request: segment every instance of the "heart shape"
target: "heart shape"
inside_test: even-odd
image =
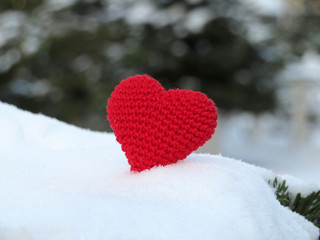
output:
[[[166,165],[174,163],[185,158],[212,137],[215,131],[218,116],[216,107],[212,100],[208,99],[204,93],[185,90],[173,90],[165,91],[158,81],[147,75],[136,75],[120,82],[109,98],[107,107],[108,119],[118,142],[122,145],[122,149],[125,153],[132,171],[142,171],[160,165]]]

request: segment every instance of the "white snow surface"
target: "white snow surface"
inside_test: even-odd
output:
[[[280,205],[266,181],[275,177],[274,172],[219,155],[193,154],[178,163],[164,167],[159,167],[139,173],[131,173],[126,158],[113,134],[94,132],[78,128],[44,116],[22,111],[13,106],[0,102],[0,240],[31,240],[126,239],[163,239],[167,240],[174,239],[211,239],[224,240],[244,239],[265,240],[280,239],[317,240],[320,231],[303,217]]]

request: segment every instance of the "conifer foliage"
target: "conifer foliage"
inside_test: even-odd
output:
[[[295,195],[289,192],[289,188],[284,179],[281,183],[276,177],[273,181],[269,180],[268,182],[275,190],[275,194],[278,200],[282,205],[290,208],[291,210],[300,214],[320,228],[320,190],[316,192],[313,192],[308,195],[304,197],[299,193]]]

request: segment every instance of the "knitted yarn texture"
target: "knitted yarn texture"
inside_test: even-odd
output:
[[[132,170],[138,172],[151,168],[155,166],[171,164],[186,158],[189,154],[197,149],[205,143],[214,134],[218,118],[217,109],[213,101],[209,99],[203,93],[186,90],[171,90],[165,91],[158,81],[147,75],[136,75],[121,81],[112,93],[108,101],[107,112],[107,117],[114,132],[117,141],[121,144]]]

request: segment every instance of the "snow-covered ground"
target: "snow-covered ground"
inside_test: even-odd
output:
[[[267,183],[267,179],[273,179],[276,175],[268,170],[217,155],[201,154],[193,154],[186,159],[170,166],[154,168],[140,173],[131,173],[125,157],[113,134],[94,132],[77,128],[44,116],[32,114],[0,102],[0,240],[41,240],[52,239],[57,240],[100,239],[217,239],[222,240],[233,239],[283,239],[316,240],[319,235],[319,230],[301,216],[280,205]],[[291,177],[287,176],[291,192],[300,191],[307,193],[318,188]]]

